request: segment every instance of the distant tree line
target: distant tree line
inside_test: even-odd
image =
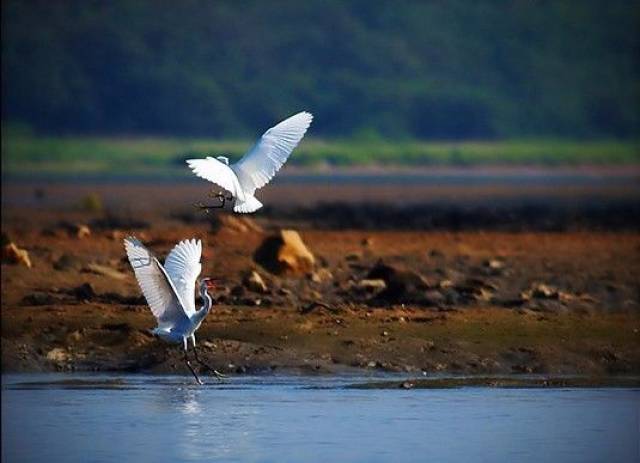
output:
[[[233,137],[251,135],[302,108],[316,113],[313,135],[405,138],[604,137],[637,137],[640,127],[640,2],[605,0],[555,1],[516,0],[507,2],[483,0],[411,1],[289,1],[111,0],[46,1],[2,0],[2,125],[22,124],[40,133],[154,134]]]

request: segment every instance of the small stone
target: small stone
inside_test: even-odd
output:
[[[69,355],[64,349],[60,348],[54,348],[46,354],[46,358],[51,361],[58,362],[63,362],[68,360],[69,359]]]
[[[54,297],[47,293],[37,292],[24,296],[21,302],[22,305],[31,306],[51,305],[56,302]]]
[[[77,238],[82,239],[91,235],[91,231],[89,227],[87,225],[81,224],[76,224],[76,234]]]
[[[436,249],[433,249],[429,251],[428,255],[433,258],[440,258],[444,257],[444,254],[440,251]]]
[[[345,256],[345,260],[349,262],[357,261],[361,259],[361,254],[356,252],[351,252],[353,253],[350,253]]]
[[[368,237],[361,239],[361,245],[364,247],[369,247],[373,246],[374,242],[373,238],[369,237]]]
[[[309,276],[310,280],[314,282],[315,283],[321,283],[327,281],[329,281],[333,279],[333,275],[328,269],[324,268],[321,268],[316,271],[311,273]]]
[[[244,286],[251,291],[259,293],[267,293],[268,289],[266,284],[261,276],[257,271],[253,270],[244,277],[243,282]]]
[[[83,264],[82,260],[73,255],[64,253],[58,260],[53,263],[53,268],[60,271],[71,270],[79,270],[82,268]]]
[[[127,275],[121,272],[110,267],[94,263],[90,263],[83,269],[86,271],[119,280],[123,280],[127,278]]]
[[[110,234],[109,233],[109,238],[115,241],[121,241],[124,237],[125,235],[123,231],[116,229],[117,230],[112,230]]]
[[[500,260],[496,259],[488,259],[483,262],[483,266],[491,270],[497,271],[502,270],[505,266],[504,262]]]
[[[368,292],[373,292],[382,290],[388,287],[383,279],[365,279],[358,282],[356,286],[360,289],[364,290]]]
[[[559,299],[559,291],[555,288],[546,284],[542,283],[533,283],[529,289],[521,293],[520,296],[522,299],[527,301],[533,298],[542,299]]]
[[[73,295],[79,300],[90,300],[96,296],[96,293],[93,287],[90,283],[85,283],[77,287],[72,290]]]
[[[20,264],[24,265],[29,268],[32,268],[32,264],[28,252],[24,249],[19,248],[15,243],[12,242],[4,246],[2,256],[2,261],[14,264]]]
[[[439,288],[444,289],[446,289],[454,287],[454,283],[450,280],[448,279],[442,279],[438,284]]]

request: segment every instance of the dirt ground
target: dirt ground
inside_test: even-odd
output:
[[[203,274],[220,280],[213,294],[216,304],[196,335],[203,357],[219,370],[231,374],[277,372],[326,373],[381,370],[428,374],[523,374],[640,375],[640,235],[635,231],[592,230],[553,232],[406,230],[346,229],[320,229],[312,222],[298,223],[267,215],[245,221],[226,215],[203,216],[170,211],[137,212],[120,216],[71,208],[3,207],[2,238],[28,251],[33,268],[18,264],[2,263],[2,371],[138,371],[187,374],[180,347],[167,345],[147,332],[155,325],[125,257],[122,240],[129,234],[137,236],[162,260],[177,242],[189,237],[203,239]],[[274,275],[253,260],[258,246],[282,227],[296,227],[317,262],[313,271],[297,278]],[[256,292],[243,280],[254,269],[263,277],[267,290]],[[90,235],[78,237],[78,224],[88,225]],[[384,280],[384,289],[369,280]]]

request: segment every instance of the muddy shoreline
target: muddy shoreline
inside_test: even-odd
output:
[[[640,289],[635,275],[640,274],[640,227],[634,194],[577,195],[575,201],[536,197],[542,206],[534,209],[520,191],[503,202],[487,203],[460,189],[463,198],[434,203],[424,201],[411,209],[394,205],[361,207],[356,194],[346,203],[300,205],[287,209],[278,200],[247,221],[224,213],[205,216],[184,205],[201,190],[172,190],[164,208],[147,207],[151,200],[167,193],[163,185],[157,184],[138,202],[129,187],[110,187],[103,210],[88,210],[78,187],[44,187],[40,205],[21,207],[20,189],[3,190],[2,237],[28,252],[32,267],[2,262],[2,371],[109,371],[187,374],[180,349],[162,343],[147,332],[155,325],[124,256],[122,240],[129,233],[138,237],[161,258],[180,240],[193,237],[204,240],[203,275],[220,279],[215,308],[197,333],[202,355],[217,368],[229,374],[289,373],[328,374],[363,371],[383,371],[422,375],[574,375],[608,377],[640,374]],[[255,259],[262,242],[283,228],[296,229],[315,260],[312,270],[296,276],[274,274],[268,265]],[[316,190],[312,187],[300,189],[298,200],[314,197]],[[253,271],[263,280],[264,287],[246,281]]]

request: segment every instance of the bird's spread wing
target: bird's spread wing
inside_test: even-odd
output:
[[[196,175],[211,182],[215,183],[235,196],[237,195],[236,187],[237,183],[236,175],[230,167],[224,163],[212,157],[208,157],[205,159],[190,159],[186,161],[189,166]]]
[[[258,189],[267,184],[286,161],[293,150],[301,140],[309,127],[313,118],[312,114],[305,112],[301,112],[283,121],[266,131],[255,145],[235,164],[231,167],[236,174],[242,188],[246,192],[252,195]]]
[[[182,301],[169,277],[160,263],[142,244],[139,240],[129,236],[125,241],[125,247],[128,258],[134,270],[135,276],[152,312],[157,319],[160,327],[169,328],[185,321],[189,321],[183,307]]]
[[[197,278],[201,272],[202,266],[200,262],[202,251],[202,245],[200,240],[191,239],[182,241],[174,247],[165,260],[164,267],[184,304],[184,308],[186,315],[190,318],[195,312],[194,292]]]

